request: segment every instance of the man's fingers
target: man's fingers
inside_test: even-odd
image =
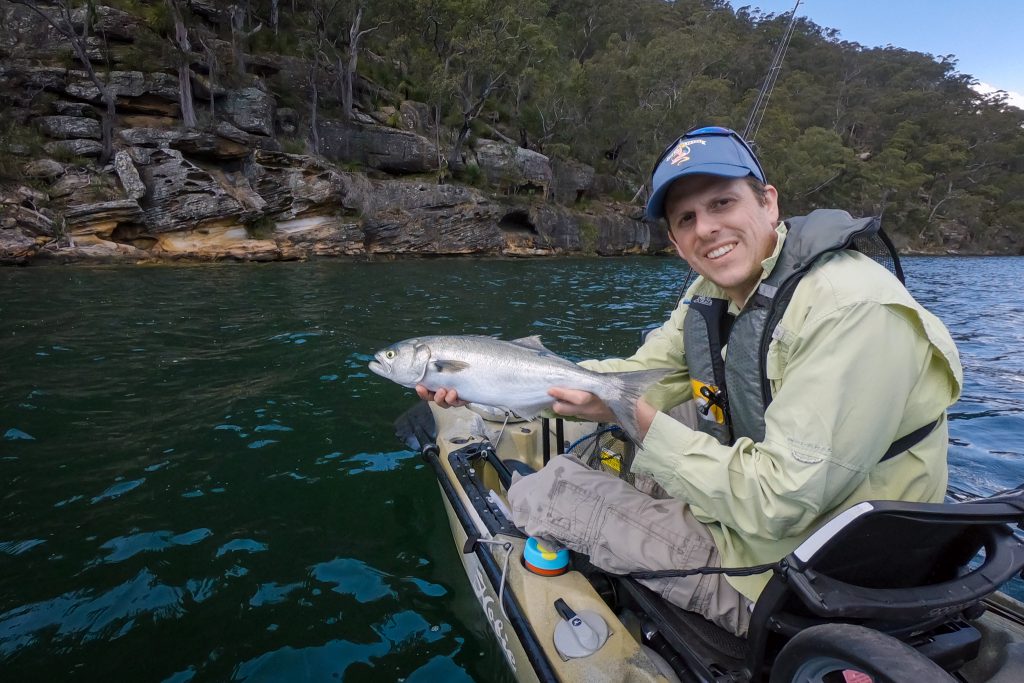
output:
[[[425,387],[423,385],[417,384],[415,387],[416,394],[423,400],[432,400],[434,397],[433,393],[431,392]]]
[[[565,404],[570,404],[576,406],[582,405],[590,401],[593,396],[590,392],[569,389],[557,387],[553,387],[548,390],[548,394],[557,400],[555,401]],[[563,406],[564,409],[569,406]],[[554,409],[559,412],[557,408]]]

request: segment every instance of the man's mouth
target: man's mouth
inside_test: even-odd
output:
[[[710,260],[715,260],[731,252],[737,245],[737,243],[733,242],[715,249],[707,253],[705,257]]]

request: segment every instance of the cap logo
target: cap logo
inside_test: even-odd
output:
[[[674,149],[668,159],[671,165],[676,166],[680,165],[690,160],[690,146],[696,144],[705,145],[706,141],[701,139],[682,140]]]

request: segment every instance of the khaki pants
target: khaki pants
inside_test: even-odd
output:
[[[707,528],[695,519],[687,505],[677,500],[653,498],[607,472],[590,469],[570,456],[555,457],[541,472],[517,479],[507,492],[514,523],[529,534],[589,556],[590,563],[614,574],[720,565],[719,553]],[[737,635],[745,636],[749,624],[751,602],[734,589],[722,575],[707,574],[684,577],[640,581],[673,604],[701,615]]]

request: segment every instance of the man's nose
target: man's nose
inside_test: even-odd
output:
[[[695,233],[700,237],[705,238],[713,236],[718,232],[718,222],[711,216],[703,212],[699,212],[695,215],[694,222]]]

